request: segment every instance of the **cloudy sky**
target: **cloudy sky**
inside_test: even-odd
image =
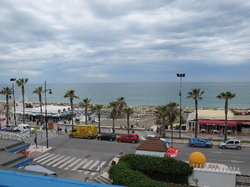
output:
[[[226,81],[241,82],[246,82],[250,80],[250,1],[244,0],[211,0],[207,1],[201,0],[102,0],[45,0],[39,1],[35,0],[0,0],[0,58],[1,76],[0,83],[9,83],[10,77],[23,78],[29,78],[29,83],[40,83],[46,81],[50,83],[133,82],[174,82],[180,80],[176,77],[176,73],[186,73],[185,82],[222,82]]]

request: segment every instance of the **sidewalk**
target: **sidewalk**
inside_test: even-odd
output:
[[[29,152],[29,155],[27,156],[34,158],[38,157],[42,154],[52,149],[52,147],[47,148],[46,146],[42,146],[38,145],[36,148],[36,145],[31,145],[27,151]]]

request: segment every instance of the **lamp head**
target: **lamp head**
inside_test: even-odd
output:
[[[49,91],[49,94],[52,94],[51,88]]]
[[[17,79],[15,78],[11,78],[10,81],[15,81]]]
[[[180,77],[180,75],[181,74],[177,73],[177,77]]]

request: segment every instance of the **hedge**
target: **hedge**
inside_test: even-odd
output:
[[[138,176],[143,178],[142,181],[150,181],[150,183],[155,180],[168,183],[183,184],[188,184],[188,180],[189,176],[191,176],[193,172],[193,168],[189,164],[182,161],[171,158],[165,157],[158,157],[142,155],[129,154],[122,157],[118,164],[111,168],[110,173],[110,177],[114,182],[115,184],[132,186],[127,184],[127,181],[133,180],[135,174],[137,176],[134,182],[138,183]],[[151,184],[147,186],[152,186]],[[116,172],[112,171],[115,170]],[[120,184],[121,179],[122,181]]]

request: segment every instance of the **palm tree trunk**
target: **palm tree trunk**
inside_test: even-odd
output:
[[[6,102],[7,106],[6,113],[6,122],[8,126],[9,123],[9,103],[8,98],[9,100],[9,96],[7,93],[6,98]]]
[[[101,133],[100,122],[100,113],[98,113],[98,123],[99,133]]]
[[[171,148],[173,148],[173,123],[171,123]],[[164,134],[165,134],[165,133],[164,132]]]
[[[74,129],[74,125],[73,114],[73,100],[70,101],[71,105],[71,110],[72,124],[72,131]]]
[[[129,115],[127,113],[127,131],[129,134],[129,125],[130,127],[129,120]]]
[[[166,127],[164,126],[166,126],[165,122],[163,122],[162,126],[163,128],[162,127],[163,131],[162,134],[163,132],[162,137],[165,138],[166,137],[165,133]],[[162,120],[164,121],[166,120]]]
[[[195,129],[195,136],[197,139],[198,125],[198,100],[195,100],[195,104],[196,114]]]
[[[40,124],[42,127],[42,98],[40,94],[39,93],[39,97],[40,107],[40,114],[41,112],[40,120]]]
[[[225,103],[225,130],[224,134],[225,132],[224,141],[228,140],[227,139],[227,126],[228,126],[227,122],[228,108],[228,100],[226,100]]]
[[[113,133],[115,133],[115,114],[113,117]]]
[[[24,93],[25,95],[24,91],[24,87],[22,84],[22,92],[23,106],[23,121],[24,125],[26,120],[25,119],[25,102]]]
[[[87,107],[85,107],[85,124],[87,124]]]

